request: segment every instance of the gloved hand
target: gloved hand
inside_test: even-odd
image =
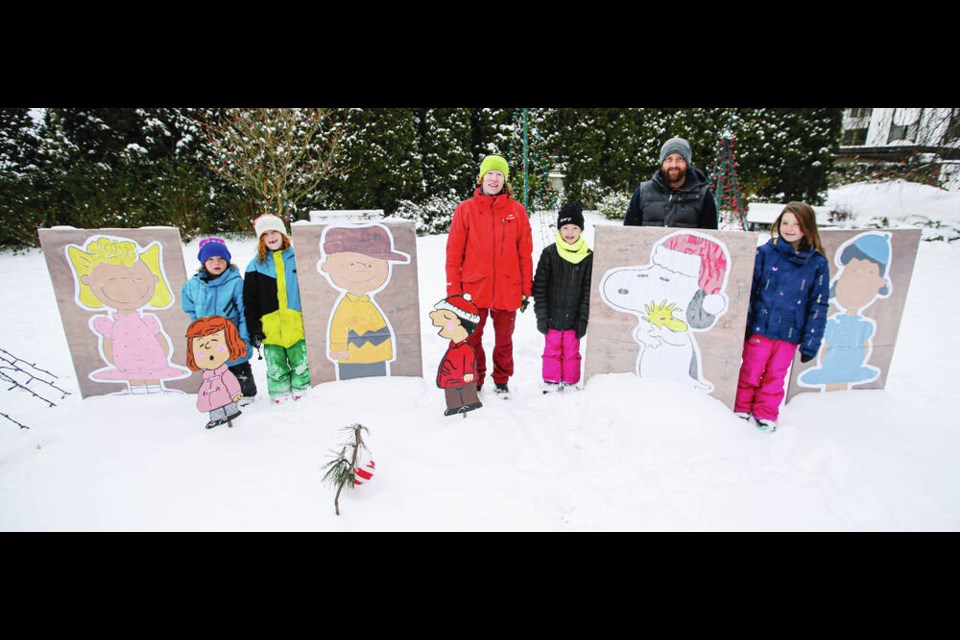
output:
[[[261,347],[263,340],[265,336],[262,334],[256,333],[250,336],[250,340],[251,344],[254,349],[258,349]]]
[[[582,339],[586,333],[586,323],[581,323],[580,325],[579,323],[575,332],[575,335],[578,340]]]
[[[801,358],[800,359],[801,363],[805,363],[809,362],[815,358],[815,355],[811,355],[801,354]]]
[[[529,305],[530,297],[525,295],[522,295],[521,302],[519,309],[521,313],[525,311]]]
[[[547,319],[537,320],[537,328],[540,333],[546,335],[548,332]]]

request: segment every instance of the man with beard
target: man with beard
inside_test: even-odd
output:
[[[651,180],[642,183],[630,199],[624,222],[624,226],[655,226],[712,229],[718,229],[718,216],[716,204],[705,173],[691,164],[691,147],[686,139],[675,137],[665,142],[660,151],[661,167],[654,174]]]

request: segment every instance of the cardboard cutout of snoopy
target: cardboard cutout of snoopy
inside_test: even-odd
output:
[[[708,393],[713,391],[715,385],[704,377],[700,349],[694,333],[708,331],[729,307],[726,289],[729,272],[730,254],[725,244],[712,237],[692,231],[681,231],[663,237],[652,246],[649,264],[611,269],[604,274],[600,286],[601,299],[612,308],[635,315],[639,322],[632,336],[641,345],[635,368],[638,375],[675,380]]]

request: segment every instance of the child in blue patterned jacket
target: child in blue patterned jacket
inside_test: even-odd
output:
[[[734,409],[739,418],[754,419],[758,428],[768,431],[777,430],[780,403],[783,399],[786,374],[799,347],[802,363],[813,359],[820,347],[826,322],[829,294],[829,266],[821,244],[814,211],[807,203],[789,202],[771,228],[771,240],[757,249],[743,354]]]
[[[252,349],[245,319],[243,297],[243,279],[237,266],[231,263],[231,254],[223,239],[215,237],[200,240],[198,258],[201,265],[196,274],[184,284],[181,290],[181,307],[193,322],[199,318],[217,315],[227,318],[237,327],[240,336],[247,345],[246,354],[226,364],[240,383],[242,395],[241,406],[252,402],[257,393],[257,389],[249,361]]]

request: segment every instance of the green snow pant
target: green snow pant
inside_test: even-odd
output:
[[[291,393],[291,389],[298,390],[307,390],[310,386],[310,379],[305,341],[301,340],[288,348],[272,344],[263,344],[267,370],[268,393],[271,398],[283,397]]]

